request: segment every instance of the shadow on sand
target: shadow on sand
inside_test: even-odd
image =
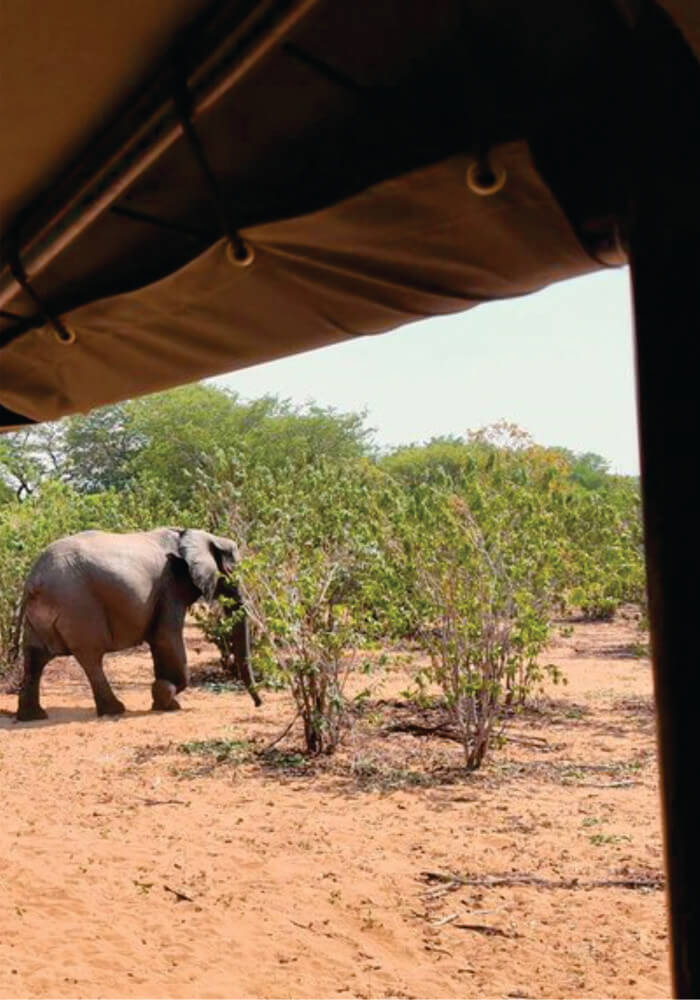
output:
[[[155,712],[149,709],[127,710],[123,715],[97,717],[94,707],[82,706],[78,707],[66,706],[54,706],[46,709],[49,715],[48,719],[24,722],[17,722],[13,713],[3,709],[0,713],[0,730],[49,728],[60,725],[92,722],[99,725],[121,722],[126,722],[131,719],[165,713]]]

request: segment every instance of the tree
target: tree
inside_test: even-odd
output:
[[[53,478],[58,479],[65,478],[65,462],[64,425],[60,423],[48,423],[6,435],[0,436],[0,481],[5,487],[4,494],[10,489],[18,500],[23,500],[34,494],[43,481]]]
[[[66,475],[77,490],[84,493],[98,493],[106,490],[124,488],[134,477],[133,464],[144,444],[144,438],[133,426],[130,408],[131,404],[118,403],[95,410],[87,415],[79,415],[69,418],[65,425],[64,439]]]
[[[426,444],[412,444],[394,449],[380,459],[380,466],[388,473],[400,480],[412,485],[420,483],[442,481],[445,476],[456,481],[462,478],[473,468],[474,460],[473,451],[462,438],[453,436],[431,438]]]
[[[577,453],[561,447],[552,450],[559,453],[569,466],[571,481],[589,490],[598,490],[605,487],[609,480],[609,462],[601,456],[593,452]]]

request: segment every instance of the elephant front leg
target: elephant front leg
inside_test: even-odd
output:
[[[153,683],[151,687],[152,693],[152,711],[172,711],[179,710],[181,707],[175,696],[176,692],[176,686],[169,681],[158,677]]]
[[[187,686],[188,680],[184,644],[180,635],[168,635],[159,638],[151,643],[151,649],[154,667],[155,679],[152,685],[152,711],[172,711],[180,709],[180,705],[175,696]]]

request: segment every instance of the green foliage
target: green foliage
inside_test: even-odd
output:
[[[471,433],[467,439],[451,438],[399,450],[381,459],[380,465],[413,491],[426,484],[462,490],[478,523],[514,515],[518,520],[516,530],[528,550],[528,560],[539,565],[540,583],[548,591],[551,608],[564,612],[580,611],[591,619],[609,617],[625,602],[644,603],[645,580],[639,487],[634,478],[608,475],[606,461],[593,453],[577,455],[561,448],[547,449],[536,445],[520,429],[503,422]]]
[[[236,575],[252,625],[255,671],[263,684],[289,687],[303,723],[309,753],[332,751],[348,721],[347,673],[361,663],[361,649],[391,639],[414,636],[428,652],[431,666],[418,682],[437,686],[463,737],[466,766],[478,767],[509,712],[533,692],[547,669],[539,661],[553,613],[580,611],[588,617],[609,617],[623,602],[644,602],[644,574],[638,482],[611,474],[600,456],[538,446],[519,428],[504,422],[457,437],[438,438],[376,456],[364,415],[311,406],[298,407],[272,396],[249,402],[215,386],[200,384],[108,407],[85,416],[0,437],[0,664],[10,665],[17,651],[16,618],[24,577],[40,549],[58,537],[91,527],[120,531],[143,530],[163,524],[199,526],[238,539],[243,557]],[[226,601],[217,613],[203,612],[204,630],[225,655],[238,611]]]
[[[229,480],[214,477],[209,484],[216,528],[237,539],[242,556],[236,575],[256,637],[254,670],[264,679],[281,678],[289,686],[304,726],[306,746],[310,753],[331,752],[340,740],[346,716],[345,684],[358,650],[376,626],[364,587],[379,557],[380,491],[376,491],[376,469],[362,460],[341,465],[325,458],[308,463],[302,470],[290,463],[273,473],[260,465],[243,471],[235,456],[228,461]],[[228,616],[212,612],[213,624],[204,627],[225,653],[226,638],[239,614],[233,609]]]
[[[445,477],[456,482],[473,470],[475,458],[472,449],[460,438],[453,436],[434,438],[423,445],[414,444],[397,448],[382,458],[380,462],[382,468],[398,480],[411,485],[427,482],[443,481]]]
[[[566,497],[558,512],[564,553],[565,569],[562,591],[562,605],[579,609],[589,618],[610,618],[621,604],[628,602],[645,604],[645,579],[640,497],[636,484],[628,479],[610,477],[604,489],[596,491],[577,491]]]
[[[96,493],[124,487],[132,478],[132,462],[144,444],[144,439],[133,425],[130,408],[133,404],[120,404],[99,408],[87,415],[77,415],[66,421],[63,427],[61,462],[65,476],[79,492]]]
[[[25,499],[34,493],[46,479],[61,478],[63,458],[63,426],[55,424],[48,424],[29,428],[2,436],[0,436],[0,502],[7,502],[13,494],[19,500]]]
[[[201,478],[216,454],[235,451],[246,467],[262,465],[272,472],[291,464],[299,471],[319,454],[340,461],[357,457],[367,450],[368,431],[360,414],[341,414],[315,406],[299,408],[273,397],[265,397],[249,403],[241,402],[235,394],[213,386],[199,384],[140,399],[127,404],[127,415],[132,438],[140,443],[130,459],[129,472],[136,480],[154,480],[178,504],[191,504],[198,494]]]
[[[506,707],[523,702],[542,678],[544,669],[537,659],[549,636],[548,617],[551,590],[541,522],[533,514],[534,501],[526,488],[507,492],[507,502],[478,503],[484,496],[469,483],[457,492],[450,484],[437,487],[427,485],[415,491],[405,539],[406,573],[414,576],[416,636],[430,659],[430,665],[417,676],[420,691],[437,683],[463,747],[467,769],[479,768],[505,715]]]
[[[198,756],[213,757],[218,763],[242,763],[250,759],[252,754],[252,749],[250,741],[218,738],[200,741],[190,741],[179,745],[179,751],[190,756]]]

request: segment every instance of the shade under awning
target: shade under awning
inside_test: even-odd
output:
[[[542,0],[514,6],[509,0],[391,0],[359,4],[354,0],[224,0],[202,12],[198,0],[120,6],[118,19],[79,0],[41,4],[38,33],[30,30],[30,11],[20,2],[3,7],[0,37],[10,46],[0,85],[0,121],[7,139],[0,178],[2,262],[0,269],[0,426],[47,419],[352,337],[385,331],[422,317],[461,310],[625,260],[624,222],[644,116],[637,83],[647,60],[684,61],[697,74],[698,10],[689,0],[667,0],[671,18],[652,0]],[[242,238],[255,259],[245,268],[227,251]]]

